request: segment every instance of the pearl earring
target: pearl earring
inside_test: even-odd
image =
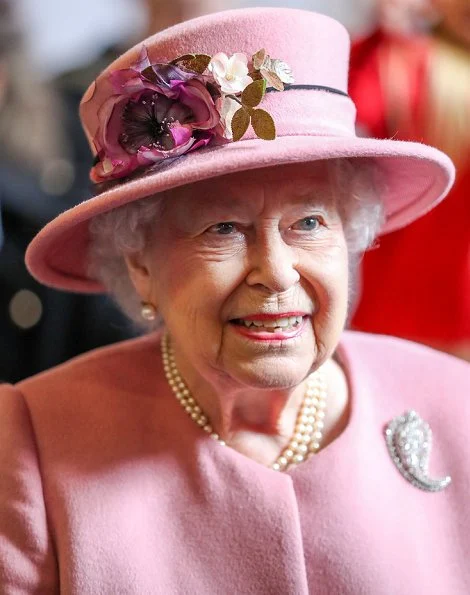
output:
[[[157,311],[155,307],[155,306],[150,303],[146,302],[142,303],[141,311],[141,315],[143,319],[150,322],[155,320],[157,316]]]

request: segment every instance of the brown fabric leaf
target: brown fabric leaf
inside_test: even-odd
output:
[[[263,77],[266,81],[268,86],[274,88],[279,91],[284,91],[284,85],[280,78],[277,74],[272,71],[265,69],[261,69],[261,73]]]
[[[170,64],[177,65],[182,64],[180,63],[185,63],[189,62],[195,58],[194,54],[185,54],[171,61]]]
[[[207,68],[211,60],[211,56],[203,54],[197,54],[194,58],[191,63],[191,69],[199,74],[203,74]]]
[[[273,119],[269,113],[261,109],[257,109],[252,112],[251,119],[251,123],[256,134],[260,138],[264,140],[274,140],[276,137],[276,133],[275,124]]]
[[[252,80],[254,81],[258,80],[262,80],[263,78],[259,70],[252,70],[248,73]]]
[[[199,74],[203,74],[207,68],[210,62],[211,58],[210,56],[203,54],[187,54],[174,59],[171,64],[178,66],[195,73]]]
[[[256,107],[260,103],[264,96],[266,88],[266,82],[263,80],[258,80],[249,84],[244,90],[241,97],[241,100],[243,104],[251,108]]]
[[[259,70],[262,66],[266,57],[266,51],[265,49],[261,49],[255,53],[252,58],[253,66],[256,70]]]
[[[233,141],[237,141],[241,139],[244,135],[249,127],[250,121],[250,116],[248,112],[242,107],[235,113],[232,119],[231,125],[233,138]]]

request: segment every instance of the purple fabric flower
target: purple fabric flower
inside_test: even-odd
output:
[[[207,88],[205,77],[170,64],[150,64],[145,49],[136,65],[128,69],[119,70],[111,74],[110,80],[114,93],[98,110],[99,127],[94,143],[100,161],[92,168],[91,177],[94,182],[100,182],[125,176],[142,166],[150,165],[166,158],[178,156],[208,144],[217,134],[216,130],[221,117],[215,105],[215,100]]]

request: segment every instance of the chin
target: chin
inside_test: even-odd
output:
[[[313,363],[304,361],[296,363],[291,361],[282,363],[277,356],[271,360],[268,359],[263,361],[253,362],[239,366],[232,366],[226,371],[231,378],[241,385],[255,389],[278,390],[284,390],[294,388],[305,380],[311,371]]]

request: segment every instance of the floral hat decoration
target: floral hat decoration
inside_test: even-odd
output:
[[[255,169],[266,175],[266,168],[293,163],[343,158],[373,162],[380,185],[386,220],[382,234],[402,227],[425,213],[445,196],[453,181],[454,169],[448,157],[436,149],[417,143],[356,137],[355,106],[348,94],[349,36],[342,24],[326,16],[303,10],[280,8],[251,8],[226,11],[197,18],[162,31],[127,51],[103,71],[85,93],[80,106],[81,121],[94,158],[90,176],[95,188],[94,196],[62,214],[40,231],[27,249],[26,262],[32,275],[47,285],[79,292],[101,292],[105,289],[88,271],[89,223],[95,216],[136,200],[177,187],[216,177]]]
[[[100,125],[93,142],[97,153],[96,163],[91,171],[91,180],[98,183],[124,177],[140,168],[213,144],[238,141],[243,137],[251,124],[257,137],[272,141],[276,136],[275,122],[268,112],[259,107],[268,88],[284,91],[284,84],[295,82],[288,64],[279,59],[272,59],[263,48],[252,56],[250,65],[246,54],[238,52],[229,57],[223,51],[211,56],[203,54],[186,54],[167,63],[150,63],[147,50],[144,44],[138,61],[129,68],[113,71],[108,75],[115,93],[103,103],[99,111]]]

